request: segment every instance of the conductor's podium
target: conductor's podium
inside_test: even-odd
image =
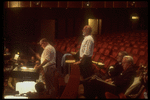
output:
[[[29,68],[25,66],[21,66],[23,67],[15,67],[12,72],[11,75],[11,77],[21,79],[19,80],[26,81],[37,81],[35,80],[39,78],[39,74],[36,69],[32,68]]]

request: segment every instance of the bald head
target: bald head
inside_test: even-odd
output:
[[[86,35],[90,35],[92,31],[92,30],[91,26],[87,25],[85,25],[82,30],[84,37]]]

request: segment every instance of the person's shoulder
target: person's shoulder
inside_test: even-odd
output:
[[[89,35],[85,38],[88,40],[94,41],[93,37],[91,36],[93,35]]]
[[[53,46],[49,44],[46,49],[49,50],[51,50],[56,51],[54,47],[55,46]]]

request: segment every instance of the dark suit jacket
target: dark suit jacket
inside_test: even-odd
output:
[[[114,66],[114,70],[112,74],[111,72],[111,78],[116,76],[120,75],[120,74],[123,70],[122,64],[118,64],[120,63],[118,61]]]
[[[133,67],[133,66],[129,68],[125,71],[120,74],[120,75],[113,78],[111,79],[113,80],[115,85],[116,85],[118,92],[123,92],[124,93],[129,86],[133,83],[135,75],[136,75],[136,73]]]

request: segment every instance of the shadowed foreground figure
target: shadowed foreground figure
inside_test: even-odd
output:
[[[90,78],[87,82],[88,86],[88,92],[86,92],[86,98],[94,98],[96,97],[101,98],[105,98],[105,92],[110,92],[117,95],[117,94],[122,93],[124,93],[131,84],[133,83],[135,75],[136,75],[135,71],[133,67],[133,58],[130,56],[124,56],[122,62],[123,70],[121,74],[115,77],[109,79],[103,80],[95,75]]]

